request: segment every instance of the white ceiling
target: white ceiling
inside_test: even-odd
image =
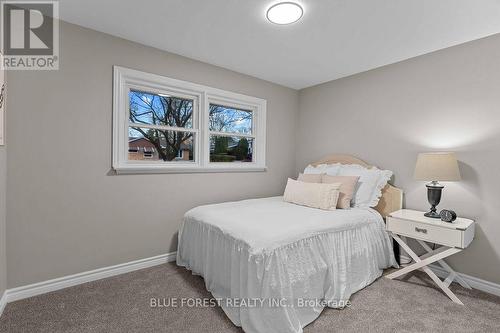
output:
[[[266,8],[279,1],[273,0],[60,0],[60,15],[63,20],[222,67],[297,89],[303,88],[364,71],[500,32],[500,0],[297,0],[304,8],[304,16],[299,22],[286,26],[273,25],[265,19]]]

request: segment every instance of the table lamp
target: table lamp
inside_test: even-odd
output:
[[[431,206],[430,211],[424,214],[427,217],[436,218],[440,218],[439,214],[436,210],[436,206],[439,204],[444,186],[439,183],[439,181],[456,181],[460,180],[460,172],[458,166],[457,160],[453,152],[433,152],[429,153],[422,153],[418,154],[414,176],[415,180],[430,181],[430,183],[426,184],[428,201]]]

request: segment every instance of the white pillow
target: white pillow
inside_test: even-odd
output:
[[[303,174],[327,174],[331,176],[337,176],[341,166],[340,162],[335,164],[321,164],[317,166],[308,165],[304,170]]]
[[[388,170],[383,170],[373,167],[370,170],[364,167],[356,164],[352,164],[348,165],[342,165],[339,171],[339,176],[359,176],[358,186],[352,201],[354,207],[364,208],[377,206],[381,195],[382,190],[393,175],[393,172]]]
[[[305,168],[303,173],[306,174],[321,174],[325,173],[324,169],[325,169],[327,165],[325,164],[321,164],[316,166],[309,165]]]
[[[325,184],[321,183],[309,183],[297,181],[290,178],[288,180],[283,197],[284,201],[304,206],[326,210],[335,210],[336,208],[339,195],[340,183]]]
[[[337,163],[333,164],[330,164],[325,167],[325,169],[324,173],[330,176],[336,176],[338,175],[342,165],[343,164]]]

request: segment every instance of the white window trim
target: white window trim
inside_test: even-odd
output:
[[[209,172],[243,172],[266,171],[266,100],[223,90],[135,70],[114,65],[113,70],[113,169],[118,173],[186,173]],[[128,138],[129,119],[128,115],[129,101],[128,93],[130,88],[159,93],[167,91],[177,92],[183,96],[194,98],[198,108],[193,111],[193,129],[179,129],[195,133],[194,162],[136,162],[128,160]],[[242,136],[254,138],[253,162],[244,162],[238,163],[210,162],[209,127],[208,111],[210,101],[226,103],[226,105],[250,110],[254,112],[252,120],[252,135],[244,135],[224,133],[229,136]],[[154,127],[154,125],[148,126],[141,125],[141,127]]]

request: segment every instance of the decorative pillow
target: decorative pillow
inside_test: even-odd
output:
[[[300,173],[297,180],[302,182],[313,183],[321,183],[323,174],[306,174]]]
[[[333,164],[328,164],[324,169],[324,173],[331,176],[336,176],[338,175],[342,165],[343,164],[337,163]]]
[[[317,208],[327,210],[335,210],[337,205],[339,194],[340,183],[329,184],[315,183],[308,183],[294,180],[289,177],[284,194],[284,201],[296,204],[313,208]]]
[[[325,168],[328,166],[325,164],[321,164],[316,166],[309,165],[305,168],[303,173],[306,174],[320,174],[325,173]]]
[[[333,164],[321,164],[316,166],[308,165],[304,170],[304,174],[321,174],[325,173],[333,176],[337,175],[341,167],[341,163],[337,163]]]
[[[373,167],[370,170],[364,167],[356,164],[352,164],[350,165],[344,165],[340,168],[339,175],[344,176],[359,176],[358,187],[353,198],[353,206],[363,208],[370,207],[374,207],[378,204],[382,189],[384,188],[392,176],[393,172],[388,170],[383,170]]]
[[[343,209],[347,209],[351,207],[351,201],[353,197],[354,193],[356,189],[356,186],[360,177],[358,176],[332,176],[324,174],[322,177],[322,183],[341,183],[341,186],[339,190],[339,198],[337,204],[337,208]]]

